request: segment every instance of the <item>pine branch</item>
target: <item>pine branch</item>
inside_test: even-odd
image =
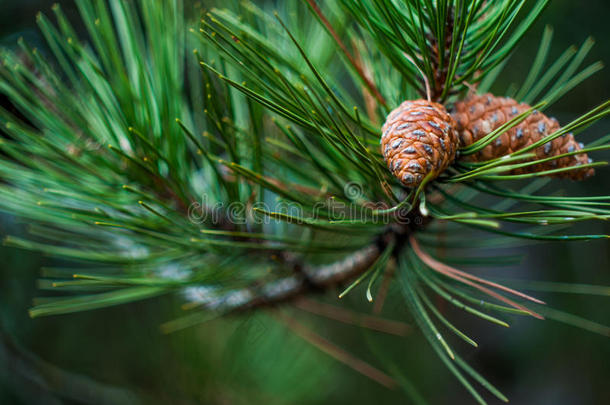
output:
[[[503,285],[454,268],[449,263],[503,266],[510,256],[485,257],[485,249],[520,246],[525,242],[606,239],[608,235],[571,234],[568,227],[580,221],[604,221],[610,218],[610,196],[568,196],[545,191],[546,176],[600,166],[604,161],[535,172],[530,168],[586,153],[608,150],[608,136],[579,149],[541,158],[536,151],[571,132],[579,133],[610,114],[609,102],[603,102],[563,127],[504,156],[478,161],[467,160],[493,145],[542,108],[547,108],[602,67],[598,62],[578,70],[592,45],[590,40],[547,63],[552,34],[545,30],[536,58],[516,94],[535,105],[459,151],[461,155],[436,178],[428,177],[415,187],[407,188],[388,170],[378,146],[380,114],[406,99],[427,96],[450,107],[471,87],[492,87],[514,49],[548,3],[542,0],[526,5],[524,1],[380,1],[342,0],[343,9],[327,4],[289,2],[274,16],[250,2],[230,10],[213,9],[202,21],[200,30],[188,28],[181,1],[76,1],[91,43],[82,42],[58,6],[54,8],[56,24],[41,15],[38,20],[52,59],[20,42],[20,53],[1,50],[0,92],[11,100],[13,111],[0,109],[0,120],[6,137],[0,141],[0,209],[30,222],[30,239],[8,237],[4,243],[68,260],[73,267],[44,270],[41,288],[67,293],[39,299],[30,315],[39,316],[99,308],[179,292],[193,313],[164,326],[168,332],[224,314],[245,312],[292,302],[303,308],[303,297],[344,285],[343,295],[360,290],[370,302],[378,280],[382,279],[372,312],[379,314],[394,280],[407,301],[406,305],[439,357],[479,402],[484,402],[467,378],[473,379],[501,400],[507,399],[461,359],[436,323],[470,344],[475,343],[436,307],[429,293],[481,319],[506,327],[505,315],[547,316],[606,335],[605,327],[540,305],[540,301]],[[287,325],[322,350],[386,386],[396,386],[396,380],[291,321]],[[367,326],[403,332],[397,325],[366,318]],[[451,251],[446,260],[434,258],[429,246],[441,246]],[[355,318],[343,311],[331,311],[334,318],[353,323]],[[506,186],[505,180],[534,180],[521,187]],[[330,313],[306,304],[309,311]]]
[[[322,266],[309,266],[292,259],[286,259],[287,265],[292,268],[291,275],[266,284],[260,290],[248,288],[241,290],[231,291],[223,295],[215,296],[213,290],[211,296],[201,296],[201,303],[210,309],[226,313],[236,311],[249,310],[261,307],[270,306],[297,299],[310,292],[323,291],[350,280],[370,267],[380,254],[380,247],[377,242],[350,254],[341,260]]]

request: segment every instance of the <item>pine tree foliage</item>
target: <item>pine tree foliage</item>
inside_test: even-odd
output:
[[[571,232],[571,226],[579,221],[606,220],[610,215],[610,196],[570,196],[548,191],[550,171],[514,175],[511,170],[536,164],[534,149],[564,134],[582,132],[610,113],[610,101],[600,103],[540,141],[503,157],[481,162],[458,160],[435,180],[426,179],[417,189],[405,189],[388,171],[378,150],[381,123],[388,112],[404,100],[427,96],[449,107],[473,89],[490,90],[521,39],[541,13],[548,1],[346,0],[339,2],[280,2],[276,11],[245,2],[230,9],[212,9],[191,26],[181,1],[78,0],[77,4],[87,36],[81,39],[57,5],[54,22],[42,15],[37,19],[49,51],[35,50],[20,40],[17,50],[1,50],[0,89],[20,111],[19,117],[0,109],[0,119],[6,136],[0,143],[0,208],[29,222],[30,239],[7,237],[5,244],[40,251],[69,261],[70,267],[44,269],[41,287],[66,293],[40,298],[31,311],[32,317],[100,308],[166,294],[180,294],[190,311],[164,326],[168,332],[218,316],[275,304],[307,293],[342,285],[341,295],[361,294],[372,302],[389,270],[396,269],[394,281],[410,312],[435,352],[478,402],[485,403],[477,384],[501,400],[507,399],[458,355],[449,342],[455,337],[476,347],[476,341],[458,328],[436,307],[434,297],[489,322],[508,327],[508,315],[549,317],[609,336],[609,328],[545,306],[543,302],[499,282],[483,279],[452,266],[505,265],[509,257],[487,258],[484,251],[538,242],[601,239],[609,236]],[[593,41],[565,51],[556,61],[547,61],[553,32],[548,28],[541,38],[539,50],[521,84],[508,90],[506,94],[535,106],[460,152],[463,157],[477,152],[538,109],[543,110],[602,67],[597,63],[581,68]],[[533,283],[520,287],[595,293],[596,287]],[[590,154],[610,148],[607,137],[601,137],[581,150]],[[380,353],[379,359],[397,380],[404,365],[389,364]],[[584,166],[599,167],[606,162],[593,162]]]

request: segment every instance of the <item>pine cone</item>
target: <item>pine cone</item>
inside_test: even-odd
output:
[[[434,172],[436,177],[445,170],[455,157],[458,142],[458,138],[453,118],[448,114],[444,106],[421,99],[413,101],[406,101],[389,114],[382,129],[381,150],[385,160],[391,172],[407,187],[417,187],[430,172]]]
[[[496,97],[491,94],[469,96],[466,100],[457,102],[451,114],[456,121],[461,147],[467,146],[482,138],[518,115],[523,113],[531,108],[528,104],[518,102],[510,98]],[[503,156],[517,151],[551,134],[561,128],[556,119],[549,117],[535,110],[523,121],[501,135],[479,152],[466,158],[472,161],[482,161]],[[584,146],[576,142],[572,133],[568,133],[540,146],[534,150],[537,157],[531,160],[550,157],[579,150]],[[513,170],[512,174],[530,173],[585,164],[591,161],[585,153],[552,160],[547,162]],[[575,180],[581,180],[594,175],[594,169],[589,168],[556,173],[553,177],[569,178]]]

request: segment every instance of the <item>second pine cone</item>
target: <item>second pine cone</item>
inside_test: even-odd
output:
[[[496,97],[491,94],[471,95],[467,100],[457,102],[451,114],[456,122],[461,146],[468,146],[487,135],[502,125],[531,108],[530,106],[510,98]],[[479,152],[468,157],[472,161],[482,161],[503,156],[523,148],[551,134],[561,128],[556,119],[549,117],[535,110],[523,121],[501,135]],[[582,144],[577,143],[572,133],[568,133],[536,148],[535,152],[538,159],[545,158],[576,151],[582,149]],[[515,170],[511,174],[529,173],[586,164],[591,162],[586,153],[561,158]],[[556,173],[552,176],[581,180],[594,175],[594,168],[583,168]]]

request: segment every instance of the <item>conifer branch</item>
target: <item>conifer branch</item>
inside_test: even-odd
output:
[[[0,50],[0,91],[12,104],[0,110],[3,138],[0,142],[0,210],[30,222],[30,238],[8,237],[3,243],[67,260],[72,266],[44,270],[40,286],[55,293],[36,301],[31,316],[70,313],[178,293],[194,313],[167,326],[167,332],[223,314],[244,312],[289,303],[348,322],[356,322],[352,315],[304,304],[303,297],[344,285],[343,294],[359,292],[369,302],[378,288],[372,313],[380,314],[392,282],[400,289],[410,313],[441,360],[476,399],[485,402],[470,382],[474,380],[502,401],[507,398],[462,360],[442,332],[476,344],[436,307],[431,293],[458,309],[506,328],[502,314],[553,318],[606,335],[607,328],[543,306],[539,300],[497,282],[483,279],[451,265],[506,265],[506,256],[485,257],[485,249],[509,248],[537,242],[607,239],[607,234],[575,234],[570,226],[581,221],[606,221],[610,216],[610,196],[566,196],[547,189],[548,175],[564,175],[606,163],[588,161],[584,155],[610,149],[608,136],[582,146],[572,140],[561,153],[550,155],[552,144],[583,131],[610,114],[608,100],[562,127],[549,118],[536,123],[537,139],[505,154],[471,160],[489,149],[503,146],[508,137],[602,67],[599,62],[580,68],[593,43],[589,40],[547,63],[551,34],[545,30],[534,64],[515,93],[533,105],[502,121],[492,114],[479,124],[490,130],[470,144],[454,144],[461,154],[447,157],[442,171],[432,170],[415,185],[396,177],[383,159],[390,150],[433,156],[436,150],[422,143],[413,152],[396,139],[379,149],[378,103],[389,108],[427,93],[442,112],[461,102],[470,85],[484,90],[493,85],[517,45],[549,1],[539,0],[527,5],[522,1],[380,1],[342,0],[343,8],[314,2],[289,2],[274,17],[253,3],[209,11],[198,29],[187,29],[182,1],[76,1],[90,42],[81,41],[59,6],[53,8],[56,24],[41,14],[37,20],[49,47],[48,58],[20,40],[20,51]],[[289,327],[324,351],[387,387],[398,381],[290,320]],[[439,131],[453,117],[431,113],[422,106],[413,117],[421,116],[425,136]],[[367,326],[403,334],[400,326],[366,317]],[[578,165],[532,169],[581,156]],[[428,252],[440,245],[450,253],[441,261]],[[340,15],[341,27],[335,27],[326,15]],[[409,170],[424,171],[423,159]],[[523,185],[504,181],[527,179]],[[408,132],[421,141],[422,132]]]

